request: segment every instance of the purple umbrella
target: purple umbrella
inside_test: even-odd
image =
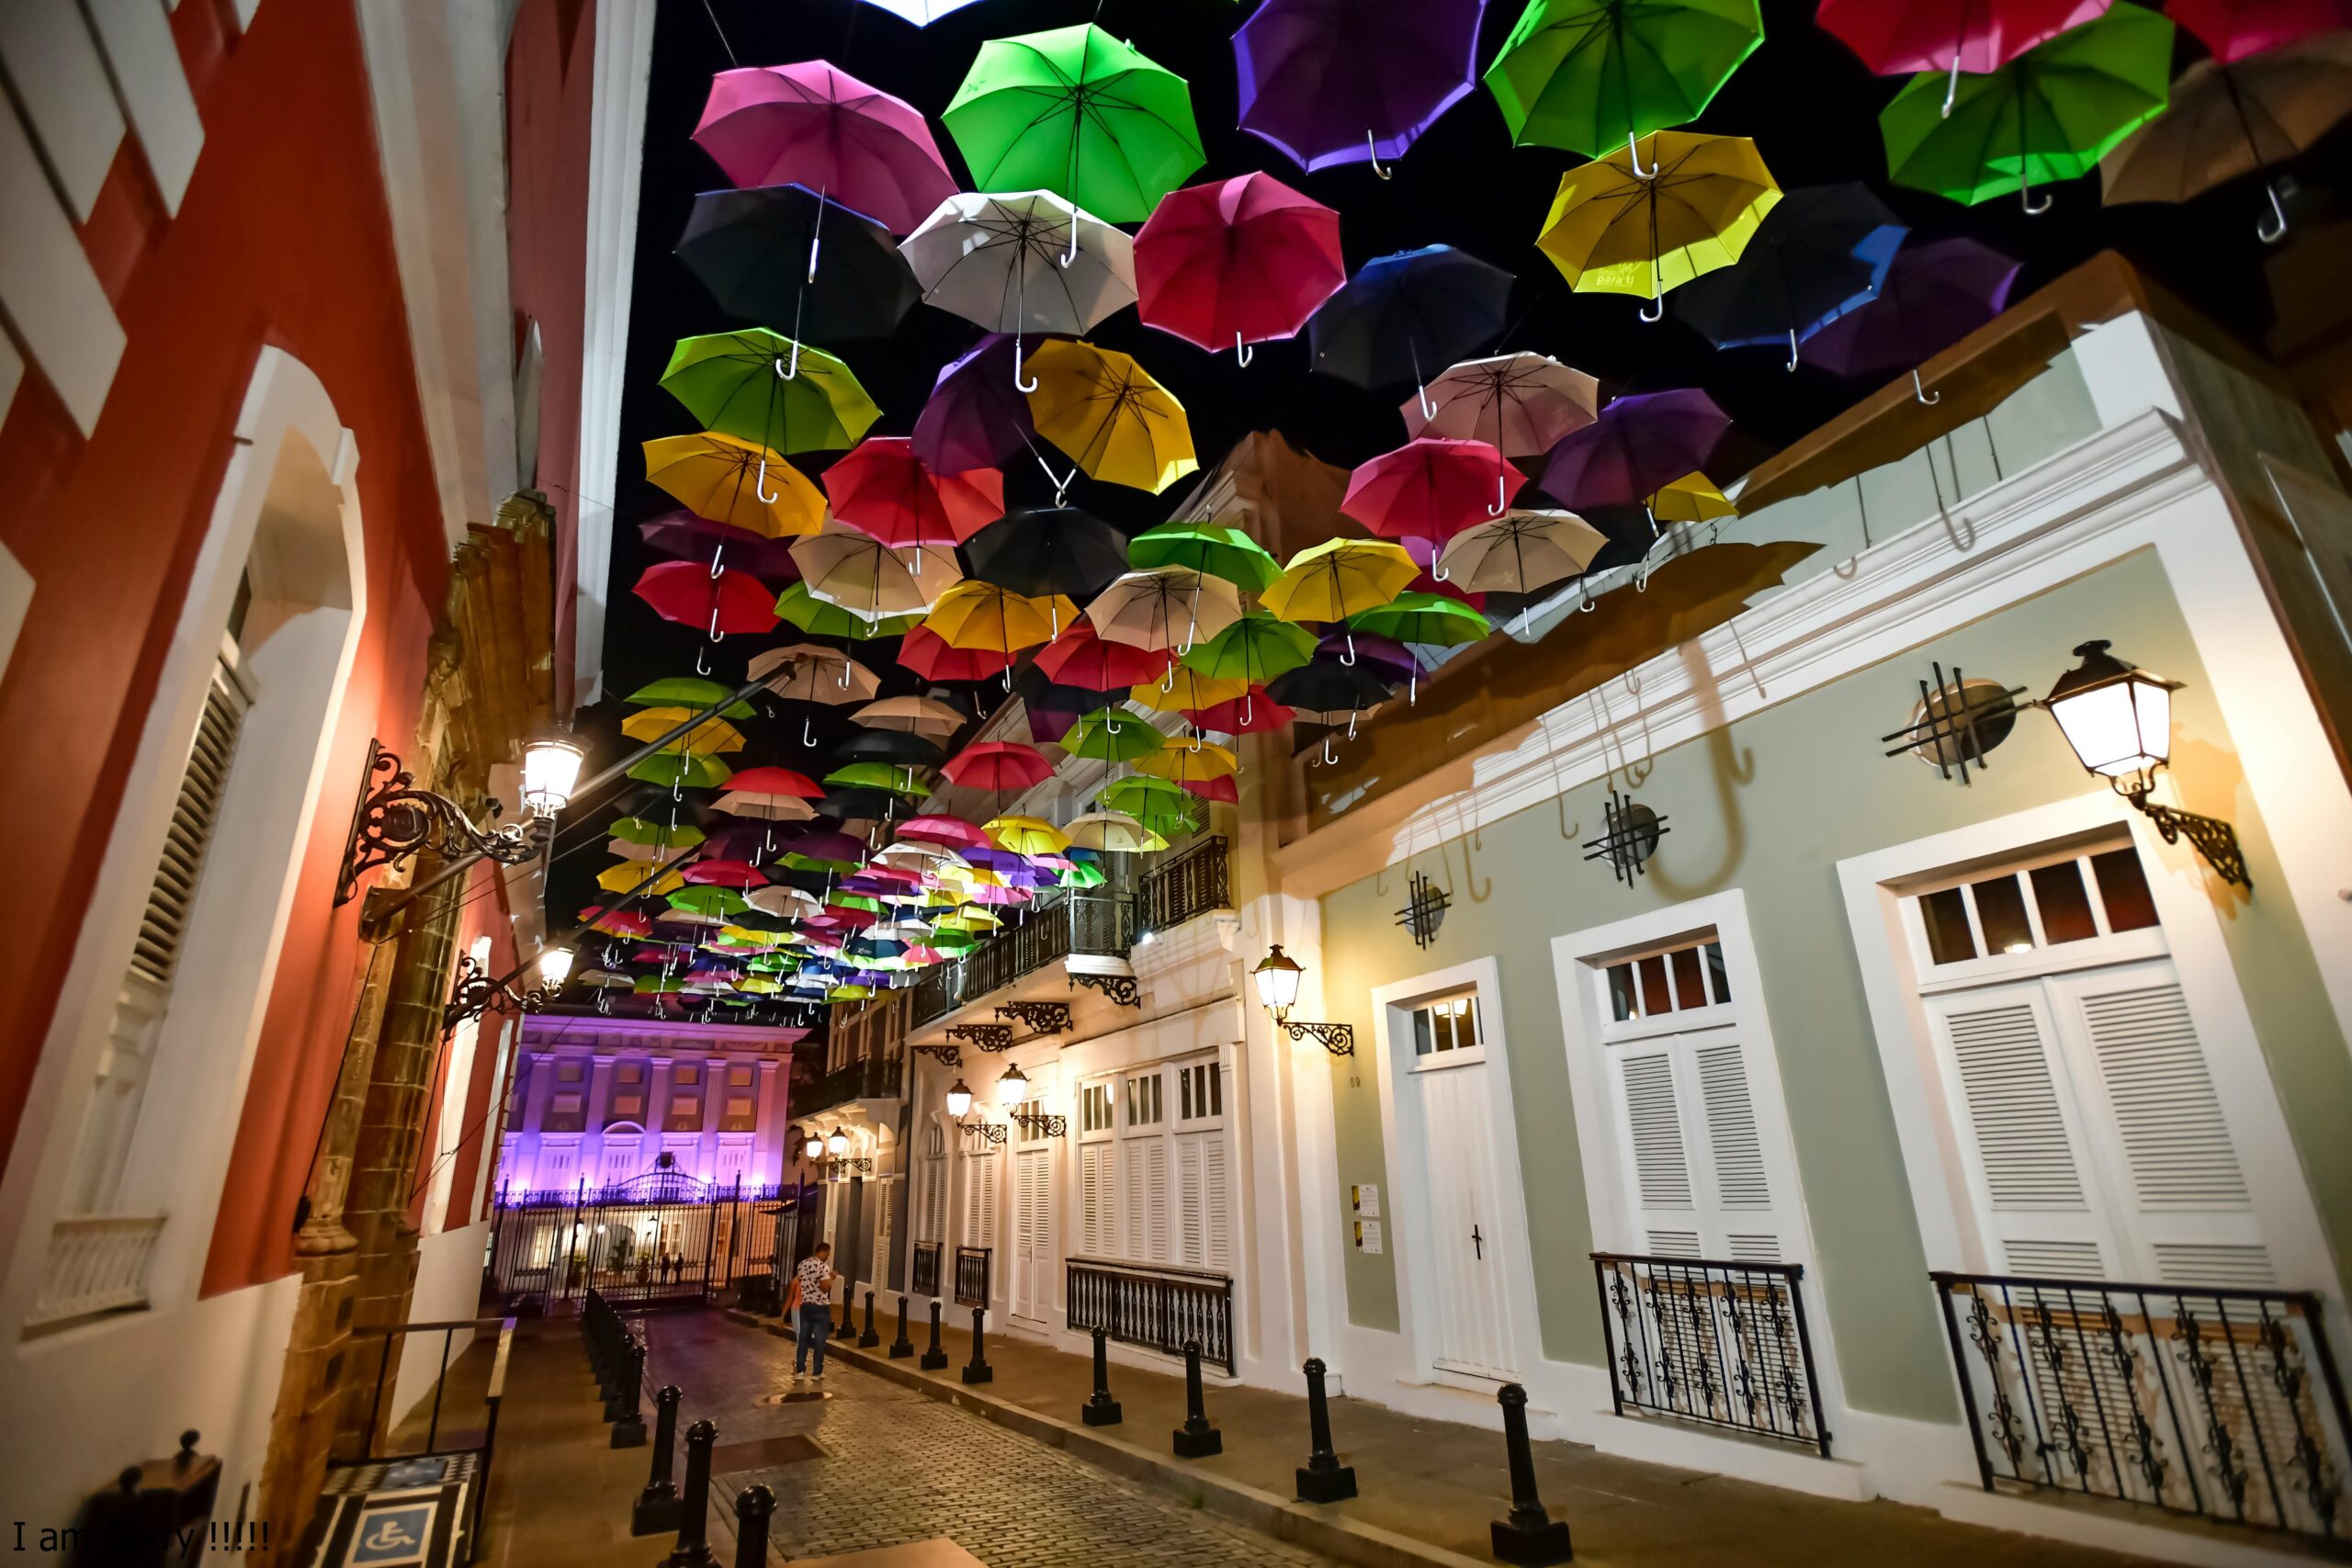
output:
[[[709,564],[722,559],[726,566],[773,581],[797,578],[800,572],[788,549],[790,539],[768,539],[743,528],[703,518],[686,510],[670,512],[638,525],[645,544],[663,556]]]
[[[809,859],[820,860],[865,862],[869,849],[864,840],[842,832],[821,829],[804,834],[791,845],[791,851]]]
[[[1416,677],[1419,669],[1418,659],[1403,644],[1385,637],[1364,632],[1333,633],[1319,639],[1315,657],[1344,662],[1360,662],[1378,675],[1401,681]]]
[[[1705,392],[1693,389],[1622,397],[1609,404],[1593,423],[1565,436],[1551,448],[1540,488],[1572,508],[1617,504],[1649,506],[1649,499],[1666,486],[1704,468],[1731,425],[1729,420]]]
[[[1476,51],[1486,0],[1265,0],[1233,36],[1239,84],[1239,124],[1310,171],[1346,163],[1371,162],[1376,175],[1390,176],[1381,161],[1397,159],[1447,108],[1469,92],[1476,78]]]
[[[1839,376],[1850,378],[1910,367],[1918,401],[1932,405],[1941,395],[1927,393],[1916,366],[1996,318],[2006,307],[2021,265],[1970,238],[1955,237],[1899,250],[1875,299],[1839,318],[1804,340],[1803,357]]]
[[[944,368],[912,429],[911,450],[933,473],[949,474],[984,468],[1005,468],[1025,451],[1034,452],[1035,423],[1026,399],[1017,389],[1013,338],[990,333],[968,352]]]

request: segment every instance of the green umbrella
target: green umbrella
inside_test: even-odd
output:
[[[1696,118],[1736,68],[1763,39],[1758,0],[1531,0],[1484,78],[1519,144],[1533,143],[1574,151],[1596,159],[1658,130]]]
[[[611,836],[631,844],[662,846],[676,852],[700,844],[705,837],[701,830],[690,824],[666,825],[636,817],[615,819],[607,830]]]
[[[1068,870],[1057,873],[1057,885],[1064,889],[1081,890],[1102,886],[1107,882],[1106,874],[1097,866],[1088,862],[1074,862]]]
[[[830,787],[878,789],[919,799],[927,797],[933,792],[909,767],[879,761],[863,761],[848,764],[825,775],[823,783]]]
[[[902,635],[923,620],[922,613],[883,617],[870,621],[856,613],[812,595],[804,581],[789,584],[778,596],[775,605],[776,615],[812,636],[844,637],[859,641]]]
[[[878,418],[880,412],[845,364],[836,357],[761,328],[679,339],[660,382],[708,429],[787,454],[850,448]]]
[[[878,899],[863,895],[836,892],[827,897],[826,903],[833,908],[879,914],[882,907]]]
[[[632,987],[637,994],[675,994],[683,992],[686,987],[686,982],[679,979],[664,979],[650,976],[637,978]]]
[[[666,752],[648,757],[628,770],[628,777],[673,788],[716,788],[731,777],[733,769],[714,756]]]
[[[985,42],[943,118],[981,192],[1049,191],[1109,222],[1140,221],[1205,160],[1184,80],[1091,24]]]
[[[1137,570],[1176,566],[1227,581],[1250,592],[1262,592],[1281,576],[1281,564],[1256,540],[1238,528],[1204,521],[1172,520],[1157,525],[1132,538],[1128,547],[1130,565]]]
[[[1179,783],[1142,773],[1113,781],[1102,788],[1099,797],[1102,807],[1140,818],[1155,813],[1166,814],[1189,809],[1189,802],[1195,798]]]
[[[1114,707],[1080,716],[1058,742],[1069,755],[1114,763],[1133,761],[1161,750],[1164,739],[1159,731],[1137,715],[1122,707]]]
[[[950,929],[933,932],[926,944],[944,953],[961,953],[978,946],[981,939],[972,932]]]
[[[2029,187],[2079,177],[2167,104],[2175,26],[2168,18],[2130,4],[2042,43],[1991,73],[1960,75],[1948,118],[1944,107],[1952,81],[1945,72],[1917,74],[1880,115],[1890,175],[1894,182],[1973,205],[2018,190],[2029,212],[2047,210],[2049,196],[2035,204]]]
[[[850,874],[863,868],[858,861],[823,859],[788,852],[783,858],[782,863],[788,869],[822,874]]]
[[[1477,641],[1493,630],[1490,621],[1476,608],[1441,594],[1408,591],[1388,604],[1360,613],[1346,623],[1353,630],[1381,636],[1401,642],[1451,647]]]
[[[744,896],[731,889],[709,886],[696,886],[668,895],[668,902],[672,908],[710,916],[724,917],[742,912],[750,908]]]
[[[702,712],[726,700],[729,690],[711,681],[690,676],[660,679],[639,688],[623,700],[636,706],[682,705]],[[721,716],[730,719],[748,719],[757,716],[747,703],[737,702],[722,709]]]
[[[1262,685],[1274,677],[1310,662],[1317,644],[1314,634],[1263,611],[1249,611],[1207,640],[1196,644],[1180,661],[1188,668],[1213,679],[1243,681],[1253,685]]]

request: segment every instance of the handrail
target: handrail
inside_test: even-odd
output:
[[[1713,1427],[1830,1454],[1831,1435],[1826,1425],[1803,1291],[1802,1264],[1591,1252],[1615,1411]]]

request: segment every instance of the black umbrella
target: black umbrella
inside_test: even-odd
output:
[[[1370,261],[1318,310],[1309,323],[1314,368],[1370,389],[1411,382],[1419,386],[1457,360],[1476,355],[1502,333],[1513,276],[1452,246],[1432,245]]]
[[[970,576],[1024,595],[1066,594],[1080,601],[1088,600],[1129,569],[1125,536],[1092,514],[1072,506],[1023,509],[978,530],[964,544]]]
[[[802,341],[889,336],[921,297],[921,288],[888,231],[870,220],[797,185],[709,191],[697,195],[674,254],[695,273],[721,309]]]
[[[1265,686],[1269,698],[1285,706],[1325,713],[1353,712],[1371,707],[1389,697],[1393,689],[1362,662],[1351,666],[1336,660],[1318,659],[1278,676]]]
[[[835,754],[842,760],[878,761],[919,766],[933,766],[944,759],[944,750],[933,740],[912,732],[883,728],[860,729],[840,747]]]
[[[1847,312],[1875,299],[1908,229],[1863,184],[1845,182],[1792,190],[1762,221],[1736,265],[1695,279],[1676,293],[1682,319],[1720,348],[1787,344],[1791,371],[1797,367],[1799,344]]]
[[[894,797],[885,791],[856,788],[835,788],[812,804],[814,810],[820,815],[839,820],[880,819],[895,803]]]

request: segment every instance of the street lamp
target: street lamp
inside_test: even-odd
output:
[[[1312,1037],[1332,1055],[1353,1055],[1355,1048],[1352,1024],[1293,1021],[1288,1015],[1296,999],[1304,966],[1285,954],[1279,944],[1272,944],[1265,957],[1251,970],[1261,998],[1276,1025],[1295,1043]]]
[[[1029,1081],[1017,1064],[1012,1064],[997,1082],[994,1093],[999,1109],[1008,1111],[1020,1104],[1028,1097]]]
[[[526,813],[535,820],[551,819],[567,806],[574,792],[585,759],[585,749],[566,736],[548,734],[530,741],[524,750],[522,803]]]
[[[2167,844],[2185,836],[2224,881],[2251,889],[2252,884],[2234,830],[2228,822],[2179,810],[2150,800],[2156,774],[2169,764],[2172,694],[2184,684],[2145,671],[2110,654],[2107,640],[2092,640],[2074,649],[2082,664],[2063,675],[2039,705],[2050,712],[2080,763],[2148,817]]]
[[[946,1093],[946,1107],[952,1119],[961,1122],[970,1111],[973,1100],[973,1092],[960,1077]]]
[[[814,1162],[823,1157],[826,1148],[825,1139],[812,1129],[806,1139],[804,1152],[809,1161]]]
[[[460,959],[456,974],[456,984],[444,1013],[444,1037],[453,1033],[459,1025],[493,1010],[535,1012],[557,1000],[574,962],[571,949],[560,946],[547,949],[535,960],[520,965],[506,975],[493,980],[469,953]],[[516,992],[514,983],[537,964],[539,983],[528,991]]]
[[[844,1132],[837,1128],[825,1139],[825,1145],[828,1153],[837,1158],[844,1155],[849,1145],[849,1141]]]

